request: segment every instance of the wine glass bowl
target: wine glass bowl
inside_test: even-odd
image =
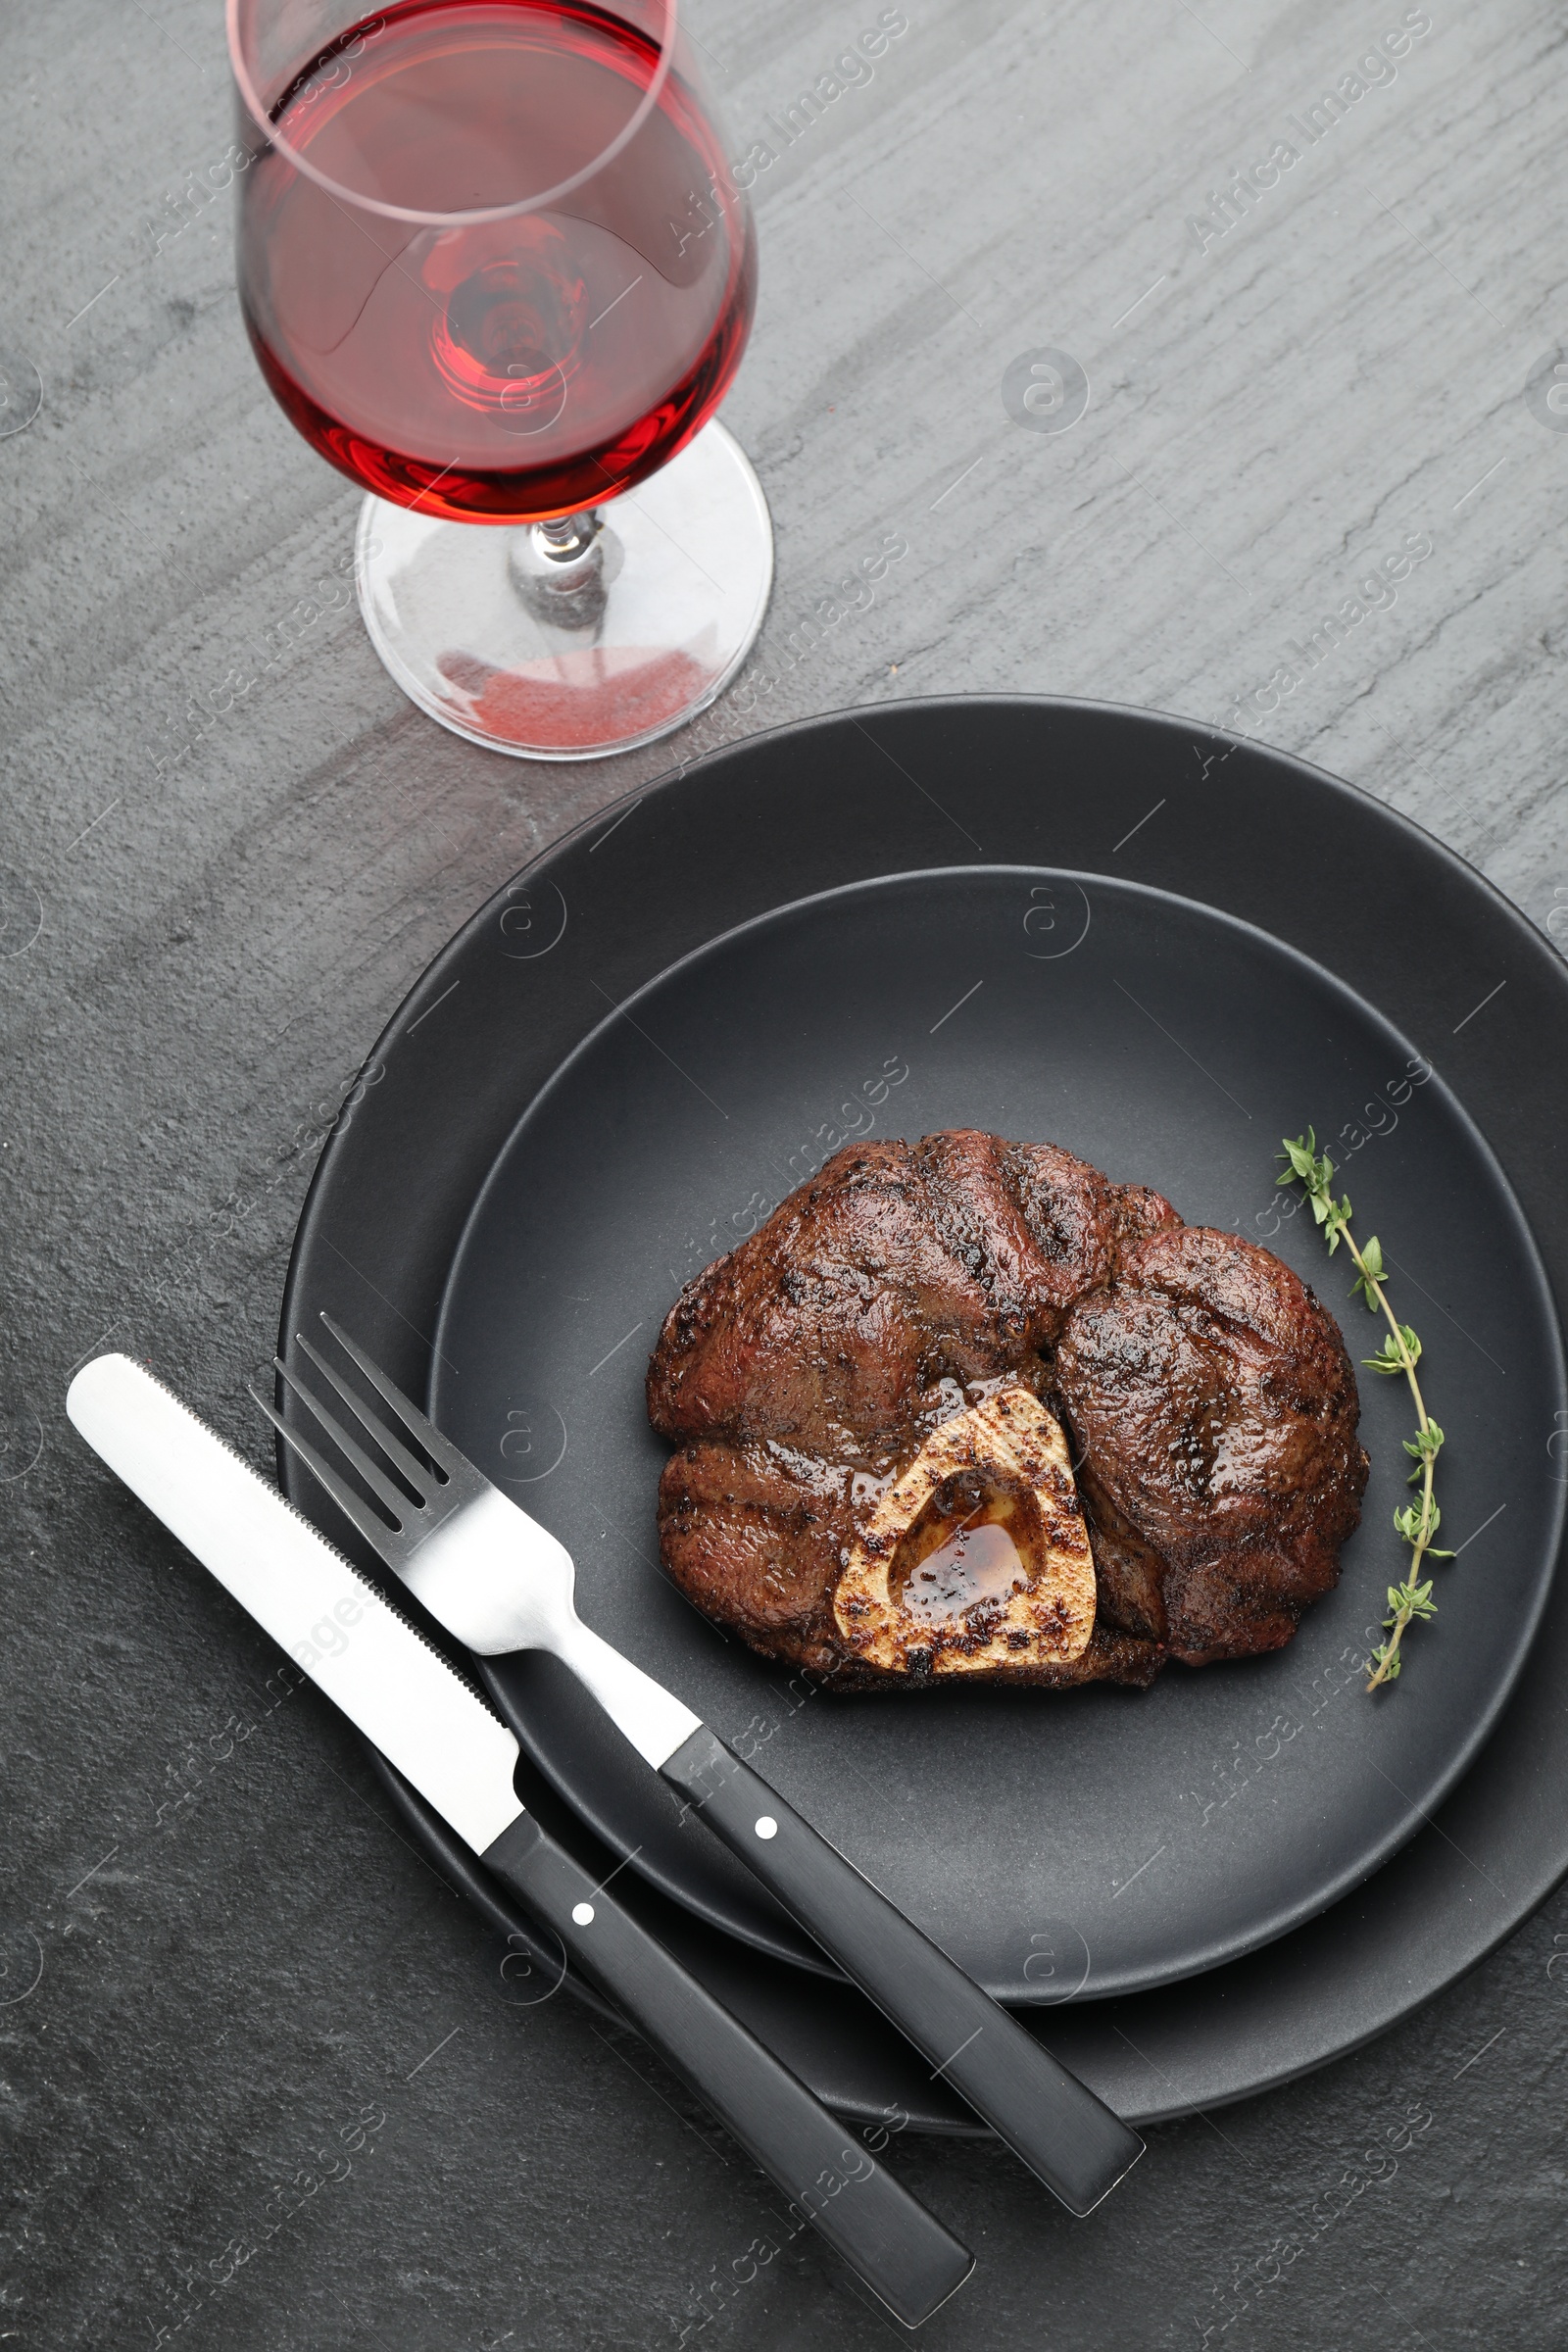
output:
[[[741,359],[756,303],[757,246],[750,211],[728,169],[715,116],[670,0],[407,0],[369,19],[327,0],[228,0],[231,47],[250,160],[240,195],[239,284],[244,320],[269,386],[305,439],[380,502],[361,526],[362,605],[376,647],[404,687],[444,722],[501,749],[577,757],[661,733],[723,688],[756,634],[771,574],[771,537],[756,477],[730,437],[708,424]],[[607,572],[600,597],[540,598],[527,588],[557,564]],[[521,553],[441,541],[445,525],[536,526]],[[637,724],[627,731],[627,680],[650,663],[683,688],[656,713],[639,686]],[[605,525],[595,511],[646,484],[646,496]],[[687,576],[669,607],[669,565],[665,540]],[[536,683],[544,735],[525,713]]]

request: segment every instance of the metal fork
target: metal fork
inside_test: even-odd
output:
[[[308,1465],[364,1538],[438,1621],[478,1656],[544,1648],[559,1657],[595,1696],[638,1752],[657,1769],[702,1727],[701,1718],[580,1621],[574,1602],[574,1562],[562,1544],[495,1487],[453,1446],[323,1311],[320,1321],[430,1459],[427,1465],[349,1388],[303,1334],[295,1334],[301,1351],[369,1435],[404,1484],[399,1487],[278,1357],[273,1365],[292,1394],[307,1407],[382,1507],[383,1517],[253,1387],[250,1394],[281,1437]]]
[[[704,1820],[1062,2202],[1080,2216],[1098,2204],[1143,2152],[1143,2141],[967,1976],[684,1704],[582,1623],[575,1609],[573,1561],[564,1546],[482,1475],[323,1311],[320,1321],[390,1412],[392,1422],[362,1399],[302,1333],[297,1347],[379,1450],[381,1461],[276,1357],[275,1370],[368,1490],[368,1499],[253,1388],[251,1394],[285,1444],[298,1453],[374,1551],[456,1638],[481,1656],[537,1647],[554,1653],[577,1676],[643,1758],[702,1813]]]

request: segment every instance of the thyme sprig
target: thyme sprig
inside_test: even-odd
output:
[[[1369,1692],[1397,1678],[1402,1664],[1401,1643],[1409,1624],[1426,1621],[1437,1613],[1431,1577],[1420,1580],[1423,1564],[1454,1555],[1434,1545],[1442,1515],[1434,1495],[1434,1471],[1445,1434],[1427,1410],[1416,1369],[1423,1349],[1415,1330],[1396,1318],[1385,1289],[1386,1269],[1378,1237],[1358,1245],[1350,1229],[1352,1210],[1348,1196],[1336,1201],[1333,1191],[1334,1166],[1327,1154],[1318,1154],[1314,1130],[1310,1126],[1303,1137],[1283,1140],[1288,1168],[1276,1181],[1282,1187],[1300,1182],[1332,1255],[1343,1239],[1358,1272],[1349,1296],[1361,1295],[1370,1313],[1382,1313],[1389,1327],[1377,1353],[1361,1360],[1366,1367],[1388,1376],[1405,1376],[1419,1421],[1415,1438],[1403,1443],[1415,1465],[1407,1483],[1421,1487],[1418,1497],[1394,1514],[1395,1528],[1412,1553],[1402,1582],[1388,1588],[1389,1615],[1382,1621],[1388,1637],[1369,1658]]]

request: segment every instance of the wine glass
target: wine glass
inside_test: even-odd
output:
[[[499,751],[545,760],[598,757],[649,741],[681,724],[723,691],[757,636],[772,580],[772,529],[755,469],[713,415],[746,344],[756,300],[757,238],[673,0],[402,0],[371,18],[346,0],[226,0],[242,134],[238,280],[243,314],[263,373],[291,421],[323,457],[369,491],[359,523],[356,572],[362,612],[375,649],[407,695],[453,731]]]

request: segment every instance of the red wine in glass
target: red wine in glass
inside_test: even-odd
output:
[[[677,657],[663,678],[693,705],[720,690],[755,634],[770,572],[770,537],[754,474],[721,427],[698,442],[741,360],[756,304],[757,253],[751,218],[668,0],[409,0],[367,18],[320,0],[230,0],[231,36],[253,157],[241,180],[239,285],[246,325],[270,388],[306,440],[379,500],[451,524],[526,524],[507,563],[377,510],[373,537],[398,580],[361,585],[370,634],[402,683],[449,725],[494,742],[497,728],[463,705],[479,673],[506,681],[507,732],[527,734],[528,676],[545,663],[556,703],[627,671],[627,655]],[[683,531],[639,503],[604,519],[597,512],[683,456],[692,480],[672,476],[663,496],[684,522],[689,580],[671,578],[666,549],[638,562],[634,534],[654,530],[681,552]],[[721,606],[663,650],[647,637],[655,603]],[[587,743],[578,709],[564,742],[500,742],[543,754],[618,749],[626,734]],[[456,632],[450,645],[386,643],[432,626]],[[728,581],[721,547],[689,544],[716,529],[737,539]],[[638,741],[690,713],[683,709],[632,733]],[[475,595],[453,597],[455,564]]]

